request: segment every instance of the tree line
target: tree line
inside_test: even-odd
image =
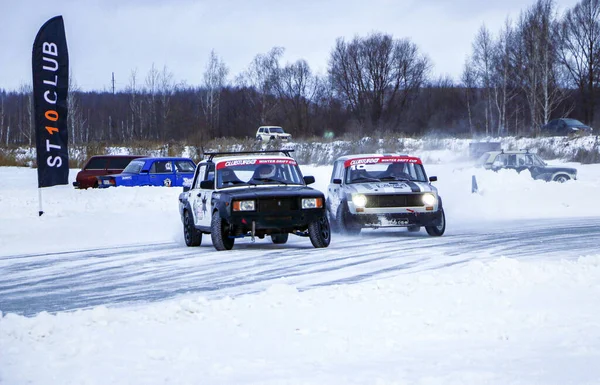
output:
[[[570,116],[594,126],[596,122],[597,91],[600,74],[600,0],[583,0],[560,16],[553,0],[538,0],[523,10],[516,21],[508,19],[500,30],[493,34],[484,23],[476,33],[460,79],[455,80],[447,76],[433,78],[431,61],[412,40],[378,32],[350,39],[338,38],[330,52],[327,74],[315,74],[305,60],[281,64],[284,48],[274,47],[268,52],[257,55],[243,72],[230,79],[226,63],[212,50],[204,71],[202,84],[194,86],[176,83],[172,72],[166,67],[159,69],[154,66],[143,76],[132,70],[124,90],[117,92],[84,92],[79,89],[74,78],[70,81],[68,126],[70,142],[74,144],[101,142],[124,144],[140,141],[184,141],[199,144],[217,137],[253,137],[259,125],[281,125],[294,136],[308,138],[332,133],[337,136],[347,133],[366,135],[373,132],[418,135],[434,132],[452,135],[537,135],[542,124],[553,118]],[[16,91],[0,90],[0,145],[31,145],[35,142],[31,85],[23,85]]]

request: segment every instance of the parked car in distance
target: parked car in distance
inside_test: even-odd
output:
[[[72,185],[76,188],[85,189],[98,187],[98,176],[121,173],[131,161],[131,160],[144,157],[141,155],[97,155],[90,158],[81,170],[77,173],[76,180]]]
[[[360,233],[362,228],[405,227],[410,231],[419,231],[423,225],[430,236],[441,236],[445,231],[446,224],[442,200],[435,186],[430,183],[438,180],[435,176],[428,178],[421,160],[417,157],[397,154],[358,154],[340,157],[335,161],[327,194],[327,208],[332,229],[351,235]]]
[[[591,134],[593,130],[590,126],[586,125],[578,120],[569,118],[560,118],[551,120],[546,124],[541,127],[541,133],[548,135],[557,135],[564,136],[574,134]]]
[[[256,135],[256,139],[260,141],[265,141],[276,140],[287,141],[291,140],[291,134],[285,132],[281,126],[262,126],[258,128]]]
[[[210,234],[214,248],[220,251],[232,249],[236,238],[249,237],[262,239],[269,236],[273,244],[286,244],[289,234],[309,238],[315,248],[329,247],[330,239],[330,228],[325,209],[325,198],[322,192],[307,186],[315,182],[313,176],[303,176],[295,159],[290,156],[291,150],[226,153],[212,153],[198,164],[192,183],[179,195],[179,209],[182,222],[185,242],[187,246],[197,246],[201,244],[203,234]]]
[[[538,154],[526,150],[502,151],[492,151],[484,153],[476,162],[476,167],[481,167],[495,171],[502,169],[512,169],[521,172],[527,169],[531,174],[532,178],[537,180],[552,181],[563,183],[569,180],[576,180],[577,172],[576,168],[551,166],[541,159]]]
[[[98,178],[100,188],[104,188],[118,186],[164,186],[168,187],[177,186],[183,186],[185,181],[193,178],[195,168],[195,164],[192,159],[179,157],[145,157],[132,160],[120,174],[100,176]]]

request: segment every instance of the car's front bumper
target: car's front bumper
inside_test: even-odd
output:
[[[288,211],[268,212],[233,212],[227,219],[228,223],[243,231],[262,230],[288,232],[295,230],[303,229],[307,228],[309,224],[318,220],[325,215],[325,210],[321,208],[317,209],[308,209]]]
[[[353,220],[362,227],[371,227],[375,228],[384,227],[395,227],[418,226],[433,226],[438,225],[442,215],[442,210],[429,212],[399,213],[371,214],[357,215],[352,216]]]

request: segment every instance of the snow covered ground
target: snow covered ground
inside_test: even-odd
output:
[[[42,200],[45,214],[39,218],[35,169],[0,168],[0,273],[0,313],[0,329],[0,384],[413,384],[600,384],[600,246],[600,207],[596,202],[600,184],[600,165],[570,164],[579,170],[578,180],[560,184],[532,180],[527,173],[493,172],[473,168],[469,162],[445,162],[452,157],[447,152],[421,153],[429,175],[437,175],[449,225],[443,238],[430,238],[424,233],[408,237],[398,228],[373,237],[370,230],[355,240],[334,235],[329,249],[312,249],[304,238],[286,245],[236,243],[232,252],[215,252],[206,236],[201,248],[185,249],[177,206],[178,188],[124,188],[78,191],[67,185],[44,189]],[[355,254],[375,254],[393,244],[392,254],[379,253],[387,259],[403,260],[402,247],[410,245],[410,258],[440,260],[440,266],[401,271],[383,269],[387,273],[344,284],[331,284],[345,271],[323,268],[310,275],[318,285],[300,285],[283,274],[259,291],[206,293],[190,291],[165,300],[129,303],[111,302],[70,311],[26,313],[26,308],[15,310],[14,292],[45,290],[44,275],[51,281],[60,275],[73,284],[51,289],[67,297],[80,284],[96,278],[92,272],[82,273],[79,266],[101,264],[103,257],[93,255],[98,248],[162,244],[164,257],[161,267],[165,275],[180,262],[168,258],[168,252],[192,251],[188,268],[202,260],[207,269],[238,262],[243,255],[256,256],[256,263],[234,272],[249,280],[262,271],[259,262],[288,254],[308,262],[341,259],[350,251],[336,246],[351,241]],[[530,245],[536,243],[538,226],[547,233],[538,249],[529,246],[526,253],[511,249],[493,253],[481,244],[481,234],[513,246],[515,234],[531,234]],[[127,268],[132,286],[144,274],[157,253],[140,253],[134,263],[120,265],[117,258],[109,261],[116,274]],[[305,175],[316,175],[315,187],[325,191],[331,167],[302,166]],[[572,245],[582,243],[581,252],[547,245],[556,234],[556,245],[567,235]],[[371,275],[366,264],[348,265],[355,275]],[[84,251],[79,259],[66,259],[64,251]],[[476,175],[480,193],[471,194],[471,176]],[[452,253],[470,257],[467,262],[453,263]],[[586,235],[568,229],[572,224],[586,226]],[[111,285],[109,276],[95,286]],[[444,252],[434,246],[446,241]],[[174,292],[181,281],[172,280]]]

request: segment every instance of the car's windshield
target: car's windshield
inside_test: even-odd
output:
[[[231,187],[282,184],[304,184],[303,178],[296,161],[292,159],[279,158],[275,159],[244,159],[228,161],[224,161],[217,163],[217,173],[216,177],[218,189]]]
[[[387,181],[413,181],[426,182],[427,180],[422,164],[410,162],[405,159],[397,162],[390,162],[384,159],[380,159],[378,163],[368,163],[352,164],[351,160],[346,166],[345,183],[357,183]]]
[[[585,125],[581,122],[575,119],[573,119],[567,118],[569,119],[564,119],[564,121],[567,125],[572,126],[583,126]]]
[[[123,173],[127,173],[138,174],[141,170],[145,162],[144,161],[140,161],[132,160],[123,171]]]
[[[490,154],[488,153],[484,153],[478,158],[475,164],[475,166],[481,166],[485,165],[488,160],[490,156]]]
[[[526,158],[528,163],[529,161],[531,165],[539,167],[542,167],[548,165],[536,154],[526,154]]]
[[[270,129],[270,133],[284,133],[283,129],[280,127],[271,127]]]

